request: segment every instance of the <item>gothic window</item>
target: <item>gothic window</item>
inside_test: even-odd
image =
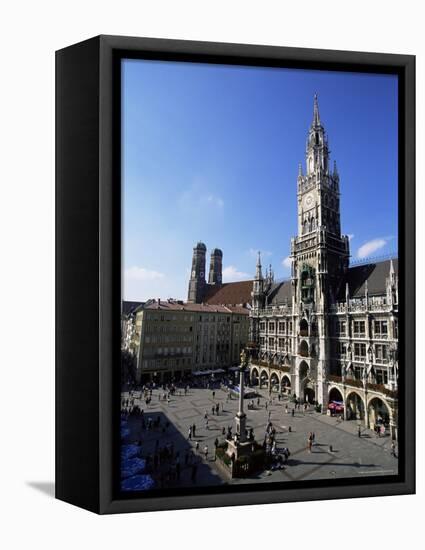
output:
[[[354,333],[354,337],[364,337],[365,335],[365,322],[363,321],[354,321],[353,325]]]
[[[311,220],[310,225],[310,231],[314,231],[315,227],[315,221],[314,216]]]
[[[388,374],[386,370],[378,369],[376,369],[375,374],[375,379],[377,384],[388,384]]]
[[[319,135],[316,131],[315,138],[315,144],[318,145],[319,145]]]
[[[381,321],[375,321],[374,324],[374,329],[375,337],[378,338],[387,338],[388,336],[388,323],[385,319]]]
[[[338,321],[337,330],[339,335],[342,336],[346,336],[346,321]]]
[[[375,358],[377,363],[386,363],[387,359],[387,346],[383,345],[375,345]]]
[[[354,346],[354,360],[358,361],[363,360],[366,356],[366,344],[362,343],[355,343]]]
[[[347,353],[347,344],[343,342],[338,342],[337,345],[337,352],[339,356],[345,357]]]

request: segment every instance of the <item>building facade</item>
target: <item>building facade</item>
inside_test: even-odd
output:
[[[398,263],[396,259],[349,267],[349,238],[341,233],[340,198],[340,180],[336,164],[331,168],[327,135],[320,119],[317,95],[314,99],[313,120],[308,132],[305,174],[300,164],[297,182],[298,233],[291,241],[291,279],[276,283],[271,269],[263,276],[260,254],[257,262],[256,273],[252,286],[252,299],[250,337],[251,360],[250,369],[251,382],[274,391],[289,391],[302,401],[319,404],[325,412],[330,402],[343,402],[346,419],[355,419],[372,428],[382,423],[389,427],[393,436],[397,436],[398,336]]]
[[[249,333],[249,314],[247,309],[243,307],[186,303],[182,301],[168,300],[151,300],[135,309],[132,315],[132,339],[127,349],[133,355],[136,366],[136,383],[144,383],[154,381],[158,383],[180,380],[198,371],[222,371],[238,362],[240,352],[247,344]]]

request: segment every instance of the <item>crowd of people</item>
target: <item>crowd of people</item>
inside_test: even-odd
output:
[[[219,418],[230,411],[226,405],[232,398],[232,392],[225,378],[214,380],[198,380],[196,384],[191,383],[177,384],[173,383],[160,385],[150,384],[128,391],[121,400],[121,419],[131,423],[131,440],[140,446],[140,457],[146,461],[146,472],[152,475],[159,487],[171,486],[180,483],[182,478],[182,471],[186,472],[184,478],[185,482],[197,483],[200,464],[215,457],[214,452],[221,443],[234,438],[231,425],[220,426]],[[311,412],[313,406],[308,403],[302,403],[296,396],[280,395],[274,396],[270,393],[267,397],[259,395],[254,399],[250,399],[247,405],[248,410],[257,411],[263,410],[266,416],[266,426],[263,441],[259,441],[270,460],[271,469],[283,469],[289,465],[290,450],[286,444],[292,427],[286,423],[286,429],[277,431],[277,427],[287,415],[292,418],[298,413],[304,414]],[[172,430],[167,415],[156,410],[157,404],[168,405],[178,399],[191,395],[191,390],[195,385],[203,387],[210,391],[211,409],[205,409],[203,416],[186,426],[186,444],[179,443],[176,449],[174,441],[178,441],[177,432]],[[311,453],[315,444],[315,432],[308,432],[306,450]],[[211,451],[208,446],[211,430],[220,430]],[[255,441],[253,427],[247,433],[248,440]],[[383,433],[380,425],[379,428],[378,437]],[[391,455],[396,456],[393,447]],[[169,432],[169,437],[161,437]],[[218,392],[219,388],[226,393]],[[136,434],[137,440],[133,441]]]

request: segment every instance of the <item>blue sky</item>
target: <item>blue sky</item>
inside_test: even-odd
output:
[[[129,300],[144,300],[150,298],[186,298],[193,246],[201,239],[207,246],[207,271],[210,250],[216,246],[223,250],[223,282],[251,278],[255,270],[256,250],[263,251],[263,266],[272,263],[276,278],[289,276],[288,258],[291,237],[297,232],[296,183],[299,162],[305,163],[305,146],[308,129],[312,119],[314,93],[318,94],[321,120],[328,134],[332,161],[336,159],[340,176],[342,233],[351,235],[350,247],[353,260],[397,251],[397,80],[396,76],[287,69],[242,67],[157,61],[127,60],[123,62],[123,297]]]

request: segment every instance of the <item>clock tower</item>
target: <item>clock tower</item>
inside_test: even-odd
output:
[[[300,396],[313,391],[317,400],[325,406],[327,399],[325,384],[329,363],[330,332],[328,314],[329,308],[335,301],[344,274],[348,268],[349,258],[349,237],[341,235],[339,177],[335,162],[332,171],[330,167],[330,153],[327,135],[320,119],[317,95],[314,95],[313,119],[308,132],[306,147],[306,173],[299,164],[297,187],[298,233],[291,241],[293,300],[297,329],[295,346],[297,351],[295,362],[295,384]]]
[[[330,299],[331,303],[337,292],[342,273],[348,268],[349,254],[348,237],[341,235],[340,207],[339,176],[335,162],[331,171],[330,166],[330,153],[327,135],[320,119],[317,94],[314,98],[313,119],[308,132],[306,147],[306,171],[304,175],[301,163],[299,167],[297,183],[298,225],[298,235],[293,239],[291,252],[293,261],[292,278],[297,291],[295,297],[301,301],[303,294],[299,282],[303,271],[309,270],[308,280],[316,279],[314,291],[308,293],[309,299],[325,305]]]

